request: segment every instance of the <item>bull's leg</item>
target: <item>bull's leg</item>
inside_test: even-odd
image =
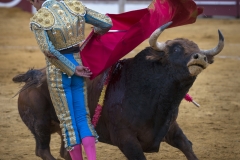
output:
[[[20,116],[25,124],[32,133],[34,136],[36,143],[36,145],[35,154],[45,160],[55,160],[55,159],[51,154],[49,145],[50,143],[50,134],[51,136],[50,129],[50,119],[49,119],[45,117],[50,117],[46,115],[44,116],[40,116],[38,111],[35,112],[29,107],[24,103],[22,104],[20,103],[18,107]]]
[[[146,160],[146,158],[144,154],[141,146],[139,142],[136,137],[130,135],[130,133],[122,133],[122,134],[116,135],[116,137],[118,140],[118,147],[123,153],[127,158],[129,160]],[[120,136],[122,135],[122,137]]]
[[[36,149],[35,151],[36,155],[40,157],[44,160],[56,160],[52,155],[50,151],[50,145],[49,147],[51,137],[50,126],[50,120],[43,120],[44,118],[41,119],[36,121],[34,125],[34,131],[32,132],[34,135],[36,142]]]
[[[182,130],[179,126],[176,121],[175,121],[170,128],[170,129],[165,137],[165,141],[172,146],[177,148],[182,151],[187,158],[189,160],[196,160],[198,159],[194,153],[192,149],[192,143],[187,138],[184,134]]]

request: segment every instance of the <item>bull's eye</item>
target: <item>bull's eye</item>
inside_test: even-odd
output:
[[[181,48],[179,46],[175,46],[177,47],[174,47],[173,52],[176,53],[180,53],[181,52]]]

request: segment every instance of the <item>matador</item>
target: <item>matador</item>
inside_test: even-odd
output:
[[[73,160],[82,159],[82,154],[81,145],[82,143],[88,159],[96,159],[96,151],[95,143],[97,135],[91,123],[87,101],[87,94],[85,78],[91,76],[91,72],[89,68],[82,65],[81,59],[81,55],[79,47],[85,40],[84,31],[86,22],[94,26],[94,33],[102,35],[107,32],[112,26],[111,19],[106,15],[99,13],[84,6],[81,1],[67,0],[60,1],[52,0],[28,0],[38,10],[30,20],[30,27],[34,35],[41,50],[45,55],[46,62],[47,66],[46,69],[48,86],[50,94],[56,113],[58,117],[64,138],[65,146],[68,150]]]

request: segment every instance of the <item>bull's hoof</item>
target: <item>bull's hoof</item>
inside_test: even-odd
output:
[[[44,160],[57,160],[51,155],[49,147],[48,149],[37,149],[36,152],[36,156],[40,157],[41,158]]]

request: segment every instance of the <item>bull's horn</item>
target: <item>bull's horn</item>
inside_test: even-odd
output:
[[[218,30],[219,37],[219,41],[217,46],[215,48],[208,50],[201,50],[201,53],[206,54],[204,55],[214,56],[221,52],[224,46],[224,38],[220,30]]]
[[[167,23],[162,26],[154,31],[151,35],[149,39],[150,48],[151,46],[154,50],[163,51],[166,45],[165,43],[161,43],[157,42],[157,40],[160,35],[166,28],[172,24],[172,21],[171,21]]]

